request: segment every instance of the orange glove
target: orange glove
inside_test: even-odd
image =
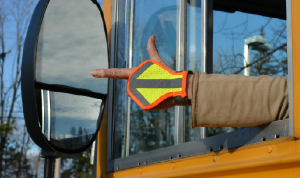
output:
[[[130,75],[128,80],[128,84],[127,88],[129,96],[142,108],[146,110],[152,109],[167,98],[172,97],[180,96],[183,98],[187,96],[186,87],[186,82],[188,71],[175,72],[165,67],[159,63],[153,60],[147,60],[142,63],[132,71]]]

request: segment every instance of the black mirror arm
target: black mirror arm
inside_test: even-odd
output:
[[[48,84],[40,82],[35,82],[35,88],[38,89],[42,89],[51,91],[55,92],[59,92],[71,94],[83,96],[92,97],[90,98],[100,99],[103,101],[105,101],[107,96],[105,94],[94,92],[90,90],[86,89],[72,87],[65,85],[52,84]]]

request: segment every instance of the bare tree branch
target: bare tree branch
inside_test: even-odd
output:
[[[15,116],[15,112],[17,104],[20,94],[20,90],[21,72],[20,74],[22,53],[27,27],[30,20],[33,6],[36,2],[36,0],[0,0],[0,41],[1,51],[0,58],[1,56],[0,65],[0,177],[2,177],[3,170],[4,152],[9,148],[7,148],[10,143],[13,131],[16,127],[16,119],[20,118],[19,116]],[[29,145],[30,139],[26,133],[22,135],[27,135],[27,138],[23,137],[23,141],[17,144],[23,145],[19,151],[19,164],[17,172],[17,177],[21,176],[22,171],[27,152],[26,149]],[[12,50],[6,50],[8,44],[13,44]],[[10,65],[13,70],[6,70]],[[9,53],[13,53],[13,55],[8,55]],[[9,62],[7,63],[8,58]]]
[[[237,71],[233,74],[238,74],[244,70],[244,69],[252,66],[260,61],[264,60],[266,57],[270,56],[277,51],[282,49],[287,46],[287,43],[285,43],[280,46],[274,49],[267,53],[263,56],[255,60],[251,63],[250,63],[244,67],[242,67]]]

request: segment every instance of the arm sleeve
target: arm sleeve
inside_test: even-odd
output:
[[[287,77],[255,76],[233,75],[207,74],[196,72],[193,79],[192,104],[192,127],[229,127],[256,126],[278,120],[284,119],[288,117],[288,94]]]

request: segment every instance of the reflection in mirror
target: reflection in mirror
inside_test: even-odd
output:
[[[36,81],[45,84],[50,84],[67,86],[79,89],[84,89],[105,94],[107,93],[107,79],[99,79],[96,83],[90,73],[95,67],[100,68],[108,68],[108,60],[106,37],[100,13],[96,5],[89,0],[51,0],[49,3],[44,16],[39,36],[37,49],[36,68]]]
[[[103,104],[101,100],[89,97],[75,95],[57,92],[50,92],[44,90],[42,98],[44,98],[43,102],[44,114],[44,118],[42,115],[44,125],[42,128],[43,134],[44,132],[46,138],[54,145],[61,148],[68,149],[78,149],[85,145],[90,141],[97,130],[97,126],[98,118],[100,111],[103,110]]]
[[[108,56],[106,36],[104,27],[100,12],[96,4],[89,0],[50,0],[43,19],[38,39],[35,70],[36,78],[35,86],[39,94],[37,94],[37,103],[40,103],[39,111],[41,130],[47,140],[54,146],[60,149],[67,150],[73,150],[82,149],[91,142],[100,124],[107,92],[107,79],[94,80],[90,72],[96,68],[108,68]]]

